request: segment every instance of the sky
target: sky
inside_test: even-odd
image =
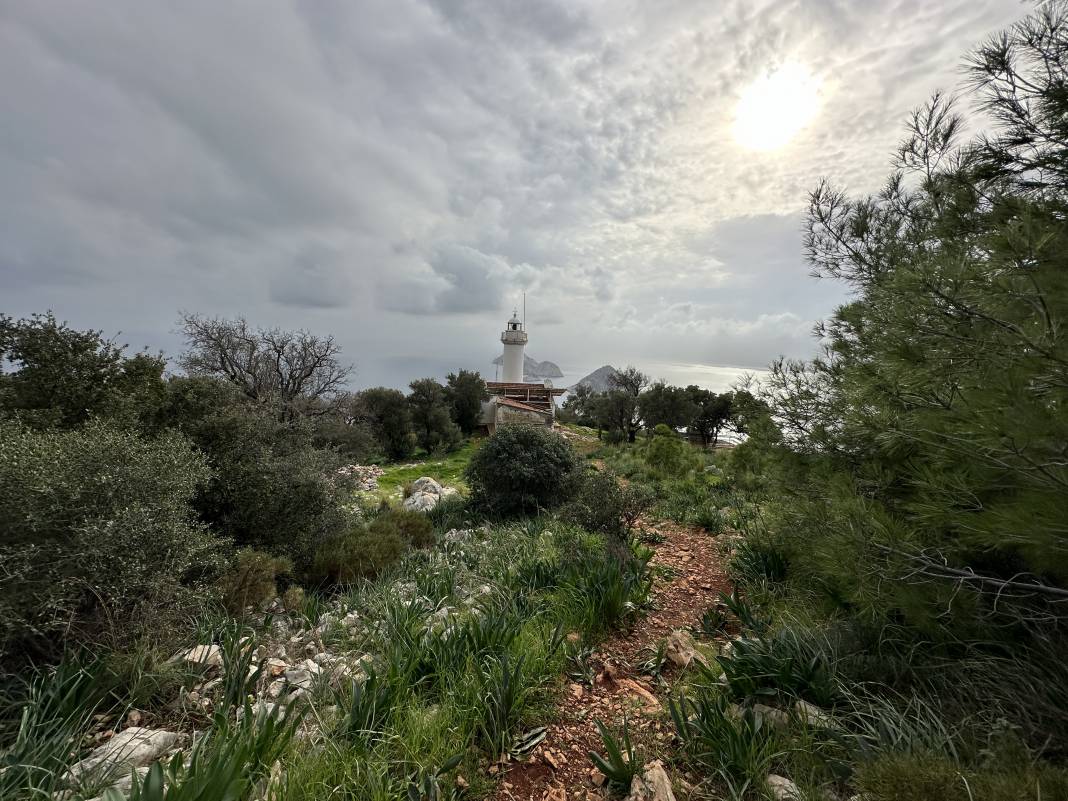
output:
[[[334,335],[355,369],[351,386],[395,385],[464,367],[490,374],[504,323],[526,291],[530,356],[558,363],[569,376],[606,363],[716,375],[715,367],[758,369],[780,354],[803,359],[817,351],[811,327],[847,297],[844,287],[810,277],[801,244],[807,194],[822,177],[855,195],[876,191],[885,179],[907,114],[936,90],[959,88],[961,58],[977,43],[1027,13],[1020,0],[716,0],[237,0],[110,0],[106,3],[0,0],[0,311],[19,317],[49,309],[78,328],[100,328],[132,346],[180,354],[179,310]]]

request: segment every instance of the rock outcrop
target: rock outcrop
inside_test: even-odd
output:
[[[802,796],[799,789],[793,781],[785,777],[775,774],[769,774],[766,779],[766,784],[771,797],[777,801],[800,801]]]
[[[707,659],[696,648],[695,640],[690,633],[682,629],[676,629],[670,633],[667,639],[665,656],[676,666],[684,668],[688,667],[694,662],[707,665]]]
[[[109,780],[115,781],[127,776],[135,769],[147,766],[160,758],[179,743],[181,735],[171,731],[132,726],[119,732],[70,768],[68,775],[69,783],[89,781],[107,784]]]
[[[546,379],[558,378],[563,377],[563,373],[559,366],[550,361],[538,361],[526,355],[524,357],[524,380],[530,382],[535,382]],[[493,362],[494,366],[503,364],[503,355],[497,357]]]
[[[412,482],[411,493],[403,502],[403,508],[413,511],[426,512],[431,510],[444,498],[457,494],[457,490],[451,487],[443,486],[431,477],[422,477]]]
[[[337,474],[351,479],[355,482],[355,490],[360,491],[376,491],[378,487],[378,478],[385,473],[384,469],[376,465],[347,465],[336,470]]]
[[[214,668],[221,668],[223,664],[222,648],[216,644],[195,646],[176,655],[171,661],[203,670]]]
[[[662,764],[658,759],[644,765],[641,776],[634,776],[626,801],[676,801],[672,788],[671,782]]]
[[[608,390],[610,379],[618,373],[618,370],[610,365],[604,365],[578,381],[569,387],[569,391],[573,391],[581,385],[586,385],[594,392],[603,392]]]

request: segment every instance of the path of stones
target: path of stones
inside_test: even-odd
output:
[[[526,760],[490,768],[501,776],[492,799],[496,801],[600,801],[608,796],[606,789],[598,785],[599,776],[587,755],[590,750],[604,754],[595,721],[603,721],[611,730],[619,728],[626,713],[632,740],[644,744],[651,759],[670,742],[672,726],[663,706],[665,691],[634,668],[642,660],[643,649],[654,648],[676,630],[697,625],[704,611],[713,606],[720,592],[730,592],[719,542],[705,531],[656,520],[644,528],[659,531],[665,540],[652,546],[655,552],[653,565],[670,568],[668,577],[659,576],[653,590],[653,608],[649,614],[637,620],[631,629],[616,634],[596,647],[594,659],[598,675],[593,687],[571,682],[559,706],[557,719],[547,726],[546,738]],[[663,671],[670,681],[674,667]]]

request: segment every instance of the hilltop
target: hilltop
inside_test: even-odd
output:
[[[580,385],[586,385],[594,392],[603,392],[609,390],[609,382],[612,377],[616,375],[619,371],[611,365],[603,365],[575,383],[569,389],[573,391]]]
[[[538,361],[528,356],[524,356],[524,379],[528,381],[557,378],[563,377],[563,373],[560,367],[556,364],[550,361]],[[503,364],[503,354],[493,360],[493,364],[498,366]]]

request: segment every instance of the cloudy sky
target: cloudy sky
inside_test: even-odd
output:
[[[961,54],[1028,10],[1017,0],[793,0],[326,0],[245,2],[118,0],[96,3],[0,0],[0,311],[19,316],[50,308],[74,325],[122,332],[122,341],[177,353],[177,310],[244,316],[255,323],[333,333],[357,368],[353,386],[395,385],[462,366],[488,371],[503,322],[526,289],[531,356],[556,361],[569,373],[607,363],[761,366],[778,354],[811,354],[810,325],[843,299],[841,287],[810,279],[799,245],[806,194],[822,176],[856,193],[875,190],[886,175],[904,116],[936,89],[957,87]]]

